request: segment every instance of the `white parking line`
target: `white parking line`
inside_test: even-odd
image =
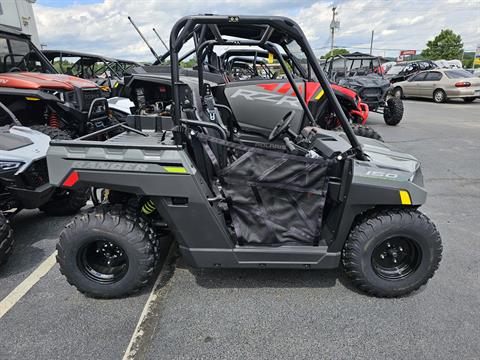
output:
[[[156,300],[162,296],[166,290],[166,285],[161,283],[165,280],[166,274],[170,271],[169,266],[169,262],[173,255],[174,246],[170,246],[169,252],[165,260],[162,268],[153,286],[149,296],[146,302],[139,319],[131,339],[125,352],[122,360],[130,360],[134,359],[138,351],[138,342],[144,333],[144,331],[142,328],[148,316],[152,313]]]
[[[50,269],[55,265],[56,261],[56,257],[57,251],[55,251],[43,262],[23,281],[11,292],[0,302],[0,319],[31,289],[43,276],[47,274]]]

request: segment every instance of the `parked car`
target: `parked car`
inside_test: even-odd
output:
[[[433,98],[434,102],[441,103],[450,98],[461,98],[468,103],[473,102],[476,98],[480,98],[480,79],[467,71],[462,69],[436,69],[427,71],[421,72],[411,77],[406,81],[396,83],[393,92],[396,97],[422,97]]]
[[[429,60],[419,60],[421,61],[416,61],[400,62],[393,66],[387,71],[385,75],[387,79],[389,79],[392,84],[401,81],[407,80],[412,75],[422,71],[433,69],[438,67],[435,63]]]
[[[479,77],[480,77],[480,68],[472,68],[468,69],[464,69],[467,71],[474,75],[474,76]]]

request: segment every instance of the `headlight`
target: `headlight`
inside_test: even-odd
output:
[[[62,102],[66,101],[65,100],[64,93],[61,91],[50,89],[42,89],[42,91],[51,95],[55,96]]]
[[[18,169],[23,163],[22,162],[6,161],[1,161],[0,164],[0,171],[9,171]]]

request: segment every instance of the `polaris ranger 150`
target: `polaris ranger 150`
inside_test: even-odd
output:
[[[204,268],[260,268],[330,269],[341,266],[356,286],[366,293],[384,297],[400,296],[416,290],[432,277],[440,262],[442,249],[440,236],[434,224],[417,209],[427,200],[419,162],[412,156],[391,150],[382,143],[371,139],[358,140],[300,27],[290,19],[281,17],[230,16],[189,16],[178,20],[170,34],[171,66],[170,83],[163,85],[164,107],[171,114],[156,117],[140,116],[135,119],[136,130],[119,124],[129,131],[104,141],[90,141],[108,129],[71,141],[52,141],[47,158],[51,183],[67,189],[80,189],[92,186],[106,189],[104,200],[95,210],[76,217],[60,235],[57,258],[62,274],[80,291],[94,297],[118,297],[137,291],[147,283],[153,274],[159,249],[157,235],[167,230],[172,233],[185,260],[193,266]],[[266,139],[247,135],[220,114],[218,101],[201,66],[197,69],[197,82],[181,75],[178,62],[185,40],[193,35],[195,41],[197,56],[201,60],[201,50],[212,44],[231,46],[256,46],[274,53],[303,112],[301,123],[295,123],[298,113],[289,109],[282,117],[272,112],[264,114],[265,122],[277,122]],[[345,133],[327,131],[316,126],[314,117],[288,65],[283,61],[278,49],[294,42],[301,48],[310,71],[308,81],[317,78]]]

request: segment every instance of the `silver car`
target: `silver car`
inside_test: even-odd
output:
[[[431,69],[433,70],[424,71],[412,76],[408,80],[400,82],[394,84],[393,92],[396,97],[420,97],[433,98],[434,102],[441,103],[450,98],[462,98],[465,102],[469,103],[480,97],[480,78],[476,77],[472,74],[462,69]]]

